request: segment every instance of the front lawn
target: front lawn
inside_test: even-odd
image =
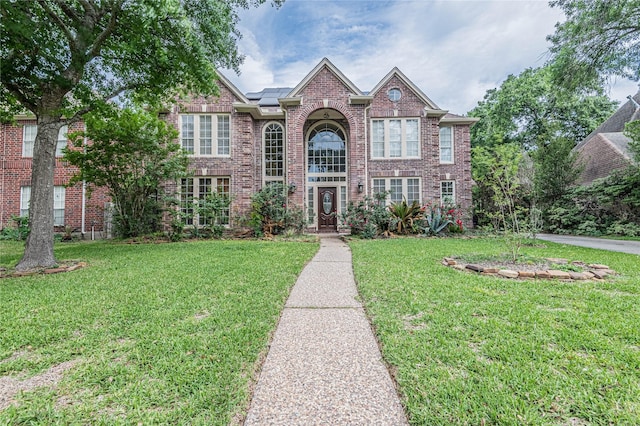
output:
[[[227,424],[242,418],[249,401],[251,380],[264,355],[289,291],[303,267],[317,251],[317,243],[238,241],[208,241],[204,242],[135,245],[107,242],[56,244],[56,256],[61,260],[86,260],[89,266],[71,273],[0,279],[0,387],[18,386],[25,390],[13,397],[18,402],[0,410],[0,424]],[[21,254],[22,244],[0,241],[0,266],[14,266]],[[64,376],[54,375],[65,367]]]
[[[575,425],[640,424],[640,256],[543,243],[547,247],[525,248],[526,254],[607,264],[622,275],[606,282],[519,281],[464,273],[441,265],[442,257],[456,255],[502,253],[506,249],[498,239],[411,239],[351,241],[356,281],[382,346],[383,354],[396,378],[411,423],[420,425],[483,424],[517,425],[524,424]]]

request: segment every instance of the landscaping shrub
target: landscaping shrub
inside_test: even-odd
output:
[[[7,240],[22,241],[26,240],[30,230],[28,223],[28,217],[12,216],[11,219],[16,225],[15,227],[9,226],[4,227],[0,232],[0,240]]]
[[[287,207],[287,197],[288,187],[281,183],[273,183],[264,187],[252,196],[252,206],[250,224],[257,236],[270,236],[279,234],[288,229],[292,229],[299,233],[303,231],[306,225],[303,212],[301,209],[294,207]]]
[[[374,195],[374,198],[367,197],[357,203],[349,202],[346,211],[342,212],[340,218],[343,224],[349,227],[352,235],[358,235],[364,238],[374,238],[381,234],[388,235],[391,229],[395,225],[395,221],[385,205],[385,200],[389,192],[382,192]]]

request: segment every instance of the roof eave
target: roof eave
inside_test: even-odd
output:
[[[365,95],[349,95],[349,104],[352,105],[369,105],[373,100],[373,96]]]
[[[236,112],[243,113],[249,113],[255,119],[278,119],[285,118],[285,115],[283,111],[265,111],[258,105],[254,104],[235,102],[233,106]]]

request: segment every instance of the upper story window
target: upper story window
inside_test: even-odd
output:
[[[397,88],[392,88],[387,92],[389,100],[393,101],[391,102],[395,102],[399,101],[402,95],[400,90]]]
[[[439,132],[440,148],[440,163],[454,163],[453,140],[453,127],[441,127]]]
[[[344,132],[336,125],[330,122],[322,122],[312,129],[309,134],[308,143],[307,167],[310,174],[325,174],[346,173],[346,142]]]
[[[404,118],[402,119],[376,119],[372,120],[371,144],[372,148],[372,158],[419,158],[420,154],[419,131],[419,119],[415,118]]]
[[[182,147],[190,154],[198,156],[230,156],[230,116],[226,114],[184,114],[180,116],[180,138]]]
[[[33,157],[34,148],[37,131],[37,125],[23,125],[23,138],[22,157]],[[64,126],[60,128],[57,139],[56,148],[56,156],[60,158],[63,154],[62,150],[67,144],[68,126]]]
[[[278,123],[270,123],[265,127],[263,136],[264,144],[264,177],[266,182],[283,181],[284,171],[284,134],[283,127]]]

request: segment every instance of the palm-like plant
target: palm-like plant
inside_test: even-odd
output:
[[[394,227],[397,233],[404,234],[415,232],[418,226],[419,220],[422,219],[423,211],[419,203],[415,200],[409,205],[404,198],[401,202],[391,203],[388,208],[394,223]]]

